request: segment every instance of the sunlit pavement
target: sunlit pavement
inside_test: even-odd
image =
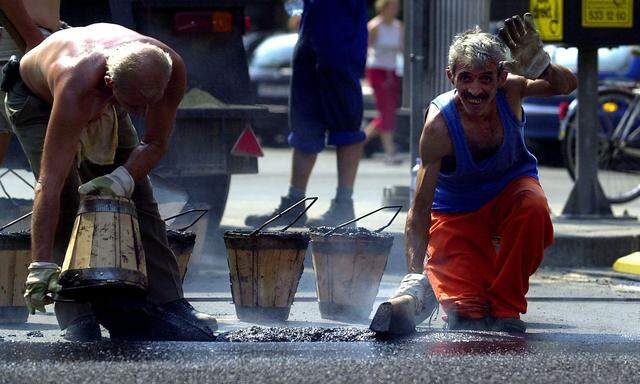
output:
[[[374,340],[367,331],[367,324],[347,324],[321,319],[316,300],[313,268],[305,268],[288,322],[275,324],[251,324],[238,321],[231,301],[228,272],[223,254],[217,254],[189,270],[185,287],[186,295],[198,309],[213,314],[219,319],[221,336],[254,326],[304,328],[300,333],[315,332],[309,327],[355,327],[363,336],[362,341],[304,342],[231,342],[190,343],[180,342],[114,343],[108,342],[108,332],[103,331],[104,342],[76,344],[63,341],[52,313],[34,315],[23,325],[0,325],[0,382],[198,382],[296,382],[315,383],[338,382],[443,382],[552,382],[556,383],[597,382],[638,382],[640,357],[640,279],[612,273],[610,269],[542,269],[531,278],[528,313],[522,317],[528,324],[527,335],[521,336],[490,332],[445,332],[440,315],[421,325],[417,334],[401,340]],[[266,211],[276,204],[288,186],[289,150],[267,150],[258,175],[234,176],[223,226],[241,226],[245,214]],[[390,167],[377,160],[362,161],[355,193],[358,214],[379,207],[384,185],[409,185],[409,167]],[[335,155],[328,153],[321,156],[309,188],[309,195],[318,195],[320,199],[312,214],[319,214],[327,207],[335,189]],[[543,168],[540,174],[554,214],[560,211],[572,184],[563,169]],[[378,303],[393,292],[401,278],[401,273],[385,273],[378,294]],[[387,214],[364,225],[379,226],[391,216]],[[389,230],[401,232],[404,218],[400,216]],[[632,214],[640,213],[639,202],[618,209],[627,209]]]

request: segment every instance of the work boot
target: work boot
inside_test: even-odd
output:
[[[487,331],[491,330],[491,323],[490,318],[485,317],[481,318],[471,318],[460,316],[454,313],[452,314],[447,314],[447,319],[446,328],[450,330],[460,330],[483,331]]]
[[[339,200],[333,199],[329,208],[328,211],[318,218],[308,220],[306,224],[310,227],[334,227],[338,225],[354,219],[355,218],[353,200],[350,199],[346,200]],[[352,223],[347,227],[355,227],[356,223]]]
[[[144,300],[128,298],[119,298],[115,300],[106,300],[98,305],[93,306],[96,315],[103,326],[108,329],[112,340],[139,341],[214,341],[216,338],[209,326],[203,321],[198,319],[192,306],[184,299],[179,299],[160,305],[155,305]]]
[[[269,220],[293,205],[301,199],[294,199],[287,196],[281,197],[281,204],[272,212],[265,215],[250,215],[245,218],[245,225],[255,228],[259,227]],[[285,226],[293,222],[298,215],[303,212],[305,208],[305,204],[300,204],[272,223],[267,226],[266,228],[278,226]],[[300,218],[292,227],[304,227],[307,220],[306,212]]]
[[[526,323],[518,318],[505,318],[493,317],[490,319],[491,323],[491,330],[494,331],[512,333],[526,333]]]
[[[99,341],[102,339],[99,325],[96,319],[93,315],[79,317],[72,321],[67,327],[63,336],[65,340],[73,342],[88,342]]]
[[[191,309],[191,313],[195,316],[195,318],[204,323],[212,330],[210,331],[215,331],[218,329],[218,325],[217,321],[215,317],[211,315],[197,310],[185,299],[179,300],[184,302],[182,303],[187,309],[187,310]]]

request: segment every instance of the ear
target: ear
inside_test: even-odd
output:
[[[501,87],[506,83],[506,80],[509,72],[501,68],[498,71],[498,86]]]
[[[450,67],[448,65],[446,68],[446,73],[447,77],[453,86],[454,84],[455,86],[454,81],[454,75]]]
[[[109,75],[105,75],[104,78],[105,83],[107,87],[112,88],[113,88],[113,82],[112,78]]]

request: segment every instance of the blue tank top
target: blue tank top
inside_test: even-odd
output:
[[[499,116],[504,129],[503,144],[496,154],[476,163],[473,158],[468,146],[465,133],[456,106],[454,98],[456,90],[452,90],[437,97],[431,103],[441,111],[446,123],[455,154],[455,169],[449,172],[441,171],[439,175],[433,203],[432,210],[437,212],[452,213],[477,211],[484,205],[493,199],[514,179],[525,176],[530,176],[538,179],[537,160],[526,148],[523,135],[526,118],[521,123],[513,113],[502,91],[498,90],[496,98]]]

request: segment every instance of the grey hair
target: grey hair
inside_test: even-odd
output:
[[[481,67],[485,65],[489,62],[494,62],[499,65],[501,61],[507,60],[508,50],[505,44],[496,36],[488,33],[482,32],[479,26],[478,26],[455,36],[450,47],[448,57],[448,65],[453,74],[459,65],[471,65],[474,67]]]
[[[112,80],[116,88],[128,90],[135,88],[144,96],[152,99],[160,96],[164,90],[169,80],[172,70],[172,60],[170,56],[167,52],[155,45],[137,41],[133,41],[120,45],[108,53],[107,62],[107,74]],[[150,74],[155,75],[152,80],[146,76]]]

